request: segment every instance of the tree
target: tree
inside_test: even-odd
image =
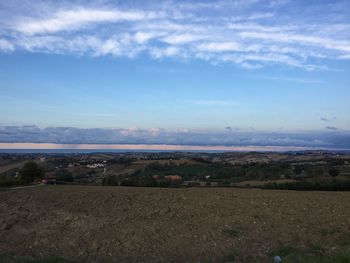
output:
[[[305,167],[301,165],[298,165],[294,167],[294,172],[296,175],[300,175],[305,169]]]
[[[74,181],[73,174],[69,171],[65,169],[60,169],[56,171],[55,174],[57,177],[57,179],[63,181],[68,182],[72,182]]]
[[[22,178],[26,183],[30,183],[32,182],[37,178],[41,178],[43,174],[42,170],[39,168],[38,164],[33,161],[30,161],[26,162],[20,172]]]
[[[333,177],[334,178],[339,175],[339,170],[335,168],[330,168],[328,171],[329,175]]]

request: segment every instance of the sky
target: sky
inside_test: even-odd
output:
[[[350,148],[350,1],[298,0],[139,1],[84,1],[0,0],[0,142],[83,143],[119,143],[211,145],[254,145]]]

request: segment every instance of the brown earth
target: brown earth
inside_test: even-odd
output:
[[[57,255],[85,262],[219,262],[235,257],[236,260],[245,262],[255,257],[260,262],[271,262],[271,252],[282,245],[304,248],[319,244],[331,251],[342,238],[350,233],[350,192],[304,192],[250,189],[220,188],[200,188],[176,189],[72,186],[44,186],[36,188],[4,191],[0,191],[0,255],[10,255],[36,257]]]

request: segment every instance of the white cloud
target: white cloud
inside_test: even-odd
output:
[[[164,35],[164,33],[160,32],[137,32],[134,34],[134,38],[137,43],[141,44],[145,43],[150,40],[156,37]]]
[[[253,4],[259,1],[260,0],[232,0],[230,1],[224,0],[220,1],[198,2],[190,3],[192,2],[187,2],[179,4],[179,7],[182,9],[196,10],[201,9],[214,9],[231,8],[235,8],[248,6]]]
[[[247,68],[251,69],[256,68],[260,68],[264,65],[270,64],[271,65],[286,65],[292,67],[304,69],[309,71],[320,70],[324,70],[328,67],[314,64],[307,64],[293,57],[287,55],[276,53],[244,53],[242,54],[230,54],[223,56],[222,60],[228,62],[233,62]],[[252,62],[258,62],[253,64]]]
[[[247,16],[234,16],[229,19],[229,20],[234,21],[239,21],[256,20],[270,18],[274,16],[274,14],[272,13],[254,13],[254,14]]]
[[[155,4],[149,3],[135,4],[128,8],[128,3],[116,4],[107,0],[92,4],[88,1],[86,7],[61,2],[35,6],[35,12],[18,7],[18,15],[10,4],[6,13],[6,2],[0,14],[6,14],[0,18],[0,52],[14,52],[18,50],[32,52],[95,56],[134,57],[142,53],[155,59],[164,58],[199,59],[215,64],[224,63],[233,63],[247,69],[255,69],[270,65],[285,66],[308,70],[328,69],[328,60],[349,60],[350,46],[349,36],[350,21],[344,16],[334,21],[319,22],[320,11],[308,17],[307,24],[304,17],[293,16],[293,21],[278,9],[281,4],[289,4],[285,1],[280,2],[271,1],[263,5],[257,0],[232,0],[193,2],[176,2],[170,1],[165,4]]]
[[[303,45],[313,45],[329,49],[333,49],[339,51],[350,52],[350,42],[348,41],[336,40],[325,38],[313,36],[295,34],[291,33],[274,33],[252,32],[240,32],[240,36],[244,38],[253,38],[257,39],[270,40],[275,42],[292,43],[297,43]]]
[[[126,21],[130,21],[147,19],[156,17],[158,15],[155,13],[145,13],[141,11],[130,11],[110,10],[88,9],[80,8],[75,10],[69,10],[59,11],[50,18],[38,19],[25,19],[16,25],[16,29],[20,32],[27,34],[51,33],[53,32],[78,29],[86,25],[90,24],[106,22]]]
[[[262,32],[282,32],[289,31],[295,29],[295,26],[270,26],[262,25],[255,23],[231,23],[227,25],[227,28],[234,30],[240,31],[241,30],[248,30]]]
[[[259,69],[263,67],[263,65],[261,64],[254,64],[246,62],[244,62],[240,64],[243,68],[248,69]]]
[[[347,55],[342,55],[337,58],[345,60],[350,60],[350,54],[345,54]]]
[[[167,36],[167,37],[161,40],[169,44],[174,45],[179,44],[183,44],[200,40],[207,38],[207,36],[203,35],[196,35],[188,33],[184,33],[186,34],[179,34]]]
[[[180,51],[180,49],[176,47],[172,46],[164,48],[155,48],[151,50],[151,55],[155,58],[157,59],[167,57],[171,57],[179,55]]]
[[[207,43],[199,45],[199,50],[204,50],[214,52],[236,51],[241,51],[244,49],[239,43],[235,42],[216,42],[214,43]]]
[[[97,52],[96,55],[102,55],[111,54],[115,56],[120,55],[121,51],[122,50],[121,45],[115,38],[111,38],[102,43]]]
[[[7,40],[5,39],[0,39],[0,51],[5,52],[11,52],[15,50],[15,49],[14,45]]]

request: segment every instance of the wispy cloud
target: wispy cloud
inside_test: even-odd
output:
[[[315,36],[310,36],[291,33],[274,33],[268,32],[270,33],[260,32],[240,32],[240,36],[244,38],[252,38],[285,43],[297,43],[301,45],[311,46],[309,45],[317,46],[323,48],[346,52],[350,52],[350,41],[344,41],[338,40],[336,41],[332,39]]]
[[[245,48],[238,43],[236,42],[210,42],[212,43],[207,43],[199,45],[198,49],[204,51],[217,52],[238,51],[243,51],[247,48]]]
[[[11,52],[15,50],[15,48],[13,44],[7,40],[5,39],[0,39],[0,51],[7,52]]]
[[[334,131],[339,130],[337,127],[329,126],[324,127],[329,130],[333,130]]]
[[[272,65],[279,65],[307,70],[324,70],[329,68],[329,60],[344,60],[350,58],[350,36],[347,32],[350,27],[350,19],[345,15],[338,14],[348,6],[336,7],[337,19],[320,20],[319,16],[327,16],[331,11],[328,5],[319,3],[309,9],[308,17],[298,16],[298,11],[304,11],[305,6],[294,5],[290,12],[295,12],[287,15],[280,11],[281,6],[290,7],[291,3],[287,1],[269,1],[263,4],[257,0],[245,0],[199,1],[189,2],[177,0],[155,5],[150,2],[142,2],[138,4],[118,3],[107,1],[94,2],[86,1],[84,8],[80,2],[50,2],[40,3],[23,0],[30,6],[35,6],[30,9],[9,2],[2,2],[0,16],[0,52],[9,53],[19,51],[93,56],[135,57],[141,54],[145,54],[154,59],[177,58],[189,60],[200,59],[215,63],[232,63],[248,69],[255,69]]]
[[[321,120],[325,122],[331,122],[337,120],[337,118],[336,117],[328,118],[324,117],[320,117],[320,121]]]
[[[154,12],[147,13],[140,11],[126,11],[114,10],[92,9],[87,9],[80,7],[74,10],[70,10],[58,11],[49,18],[38,18],[24,19],[18,23],[14,28],[18,31],[27,34],[35,34],[48,33],[60,31],[69,31],[78,29],[86,25],[100,23],[123,21],[128,21],[143,20],[158,17],[161,15]]]

